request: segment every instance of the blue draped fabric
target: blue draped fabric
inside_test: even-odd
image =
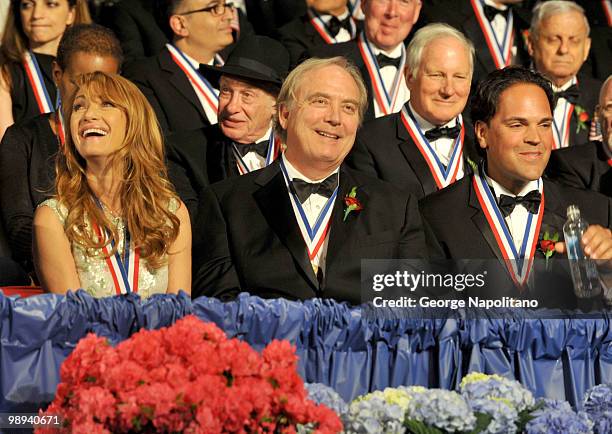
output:
[[[526,316],[509,316],[504,319],[487,318],[465,319],[453,310],[443,319],[422,319],[423,312],[415,312],[408,318],[383,318],[367,315],[367,310],[328,300],[316,299],[300,302],[276,299],[266,300],[243,293],[232,303],[204,297],[192,301],[187,295],[156,295],[145,301],[134,295],[96,299],[80,291],[63,296],[48,294],[23,299],[0,296],[0,412],[22,412],[33,411],[52,400],[58,383],[60,366],[82,337],[91,332],[109,339],[112,344],[117,344],[140,329],[154,329],[170,325],[183,316],[193,313],[203,320],[214,322],[231,337],[238,337],[260,350],[273,339],[288,339],[296,346],[299,359],[299,370],[305,381],[323,383],[335,388],[346,401],[361,394],[382,388],[416,384],[428,387],[457,388],[462,376],[471,371],[500,374],[520,381],[537,396],[564,399],[579,408],[585,390],[602,382],[612,383],[612,331],[609,315],[599,319],[542,319]]]

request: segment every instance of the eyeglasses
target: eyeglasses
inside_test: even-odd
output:
[[[210,13],[213,16],[220,16],[224,14],[226,10],[226,8],[233,9],[234,7],[233,3],[217,3],[203,8],[190,11],[178,14],[176,15],[187,15],[195,13],[204,12]]]

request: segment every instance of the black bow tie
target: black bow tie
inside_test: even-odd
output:
[[[327,24],[327,27],[332,37],[335,37],[343,27],[350,35],[352,32],[350,15],[344,19],[340,20],[336,16],[332,16],[332,17]]]
[[[439,139],[443,137],[447,137],[453,139],[455,139],[459,134],[461,130],[461,126],[457,123],[454,127],[437,127],[425,132],[425,136],[427,140],[431,142]]]
[[[569,103],[573,104],[577,103],[580,96],[580,92],[577,86],[574,84],[564,91],[556,92],[554,94],[557,99],[562,98],[566,99]]]
[[[261,156],[265,158],[267,156],[267,152],[269,143],[268,139],[257,143],[243,144],[236,144],[236,147],[240,153],[242,157],[246,156],[250,152],[255,152]]]
[[[379,53],[376,57],[377,62],[380,69],[381,69],[386,66],[394,66],[398,69],[401,61],[401,57],[393,58],[392,58],[382,53]]]
[[[321,182],[317,183],[310,183],[298,178],[293,178],[291,185],[293,190],[298,197],[300,203],[304,203],[312,194],[317,194],[330,198],[337,186],[338,180],[338,174],[334,173]]]
[[[502,15],[507,20],[510,9],[509,7],[504,10],[500,10],[489,5],[485,4],[483,4],[483,11],[489,22],[493,21],[496,15]]]
[[[520,204],[524,206],[530,213],[535,214],[537,213],[541,202],[541,193],[537,190],[532,190],[524,196],[518,196],[514,197],[502,194],[500,194],[499,203],[499,207],[504,217],[510,216],[516,205]]]

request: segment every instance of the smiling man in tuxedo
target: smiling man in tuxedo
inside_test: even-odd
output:
[[[527,288],[536,292],[530,295],[538,298],[549,306],[574,307],[576,302],[567,268],[567,261],[556,257],[549,274],[532,273],[531,259],[544,259],[540,241],[545,232],[562,238],[567,206],[576,204],[591,225],[582,238],[586,254],[594,259],[607,261],[608,267],[612,256],[612,201],[599,194],[561,186],[542,178],[552,147],[552,112],[553,94],[549,82],[537,73],[518,67],[510,67],[492,73],[477,87],[472,108],[472,117],[479,146],[486,154],[485,161],[474,174],[422,200],[421,209],[425,222],[429,224],[442,250],[449,259],[498,259],[500,265],[506,270],[502,275],[503,281],[483,288],[484,295],[491,296],[507,295],[513,297],[524,295]],[[556,247],[560,253],[563,249],[563,243],[559,242]],[[529,280],[532,274],[536,282]]]
[[[464,35],[449,25],[438,23],[428,25],[416,32],[407,49],[406,81],[411,97],[399,113],[394,113],[369,122],[359,131],[355,145],[346,161],[350,166],[392,183],[398,187],[414,193],[419,199],[460,179],[471,170],[468,161],[477,162],[479,157],[474,145],[472,127],[462,116],[470,91],[474,51],[473,45]]]
[[[596,109],[596,115],[602,130],[602,140],[593,141],[583,146],[574,146],[553,152],[547,168],[548,176],[560,182],[574,187],[587,189],[599,192],[612,198],[612,75],[605,82],[600,91],[599,103]]]
[[[361,258],[419,258],[425,255],[425,242],[415,198],[396,189],[391,185],[346,168],[342,163],[351,148],[366,106],[366,91],[358,70],[342,57],[327,59],[309,59],[292,71],[283,84],[277,102],[277,129],[286,146],[286,151],[275,163],[259,171],[223,181],[202,192],[194,240],[194,294],[230,298],[242,291],[265,297],[283,297],[291,299],[326,297],[355,304],[360,302]]]

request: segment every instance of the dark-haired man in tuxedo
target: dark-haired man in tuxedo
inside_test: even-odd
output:
[[[440,0],[438,1],[425,3],[422,13],[424,23],[446,22],[464,33],[474,44],[476,53],[474,65],[473,83],[474,85],[492,71],[509,65],[526,63],[529,59],[522,33],[529,28],[531,12],[528,6],[523,4],[522,0]]]
[[[486,161],[471,177],[466,177],[447,188],[422,199],[421,210],[425,221],[432,229],[441,248],[449,259],[493,259],[505,271],[498,280],[482,289],[485,296],[519,296],[528,294],[530,298],[538,298],[548,306],[575,307],[576,303],[567,268],[567,261],[562,257],[553,257],[550,273],[541,274],[544,261],[537,261],[533,271],[531,259],[544,259],[542,239],[563,240],[563,225],[566,219],[566,210],[569,205],[578,205],[583,216],[591,225],[582,238],[585,253],[593,259],[606,261],[608,267],[612,258],[612,201],[599,194],[561,186],[542,178],[552,148],[552,112],[553,94],[549,82],[539,74],[520,67],[510,67],[492,73],[480,83],[475,93],[471,115],[479,145],[486,154]],[[558,242],[555,247],[559,256],[564,249],[564,243]]]
[[[403,72],[406,60],[404,41],[410,33],[419,16],[422,0],[361,0],[361,7],[364,14],[363,32],[353,41],[316,47],[308,51],[308,57],[325,57],[344,56],[358,67],[364,79],[368,93],[368,105],[364,119],[366,121],[400,111],[405,102],[409,99],[409,91],[403,78]]]
[[[547,167],[548,176],[560,182],[574,187],[587,189],[599,192],[612,198],[612,75],[605,82],[600,92],[599,103],[596,109],[596,115],[602,130],[602,140],[594,141],[582,146],[575,146],[553,152]]]
[[[356,304],[360,302],[361,258],[403,258],[424,257],[425,242],[415,198],[396,189],[391,185],[346,168],[342,163],[352,146],[366,106],[366,90],[358,70],[342,57],[327,59],[309,59],[292,71],[283,84],[277,101],[278,131],[287,147],[285,153],[271,165],[259,171],[223,181],[203,190],[194,233],[194,296],[202,294],[224,298],[234,297],[241,290],[260,296],[304,299],[320,296]]]
[[[572,1],[553,0],[538,4],[534,10],[528,40],[528,49],[533,61],[534,68],[550,80],[557,98],[554,109],[553,138],[553,150],[587,143],[594,108],[597,103],[597,95],[601,82],[579,72],[589,53],[591,42],[589,35],[589,25],[582,8]]]
[[[200,65],[219,65],[225,63],[220,52],[234,42],[231,25],[234,9],[230,2],[223,0],[166,0],[166,15],[169,29],[172,33],[172,41],[156,56],[126,65],[124,75],[138,85],[151,104],[165,133],[193,129],[212,124],[217,123],[218,92],[199,71]]]
[[[201,72],[214,86],[220,88],[218,113],[219,123],[203,128],[175,133],[168,137],[169,172],[176,189],[195,221],[198,192],[206,185],[263,168],[272,163],[281,152],[281,141],[273,132],[273,118],[276,98],[289,67],[289,56],[286,50],[279,42],[264,36],[249,35],[238,42],[224,65],[220,67],[210,66],[202,67]]]
[[[355,145],[346,161],[350,166],[392,183],[396,186],[411,192],[420,198],[449,185],[471,171],[469,161],[473,164],[479,160],[474,144],[471,124],[464,119],[461,114],[466,105],[470,91],[474,51],[473,45],[464,35],[449,25],[438,23],[425,26],[416,32],[407,49],[406,81],[411,97],[400,112],[391,114],[366,123],[359,131]]]
[[[305,15],[295,19],[279,29],[280,39],[290,53],[291,64],[296,65],[306,51],[316,46],[350,41],[356,37],[361,25],[358,21],[353,18],[347,5],[347,0],[307,0],[308,9]]]

